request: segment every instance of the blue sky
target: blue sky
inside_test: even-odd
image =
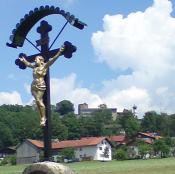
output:
[[[175,48],[175,22],[174,18],[175,10],[175,0],[125,0],[121,1],[113,0],[96,0],[92,1],[74,0],[54,0],[42,1],[32,0],[28,1],[18,0],[3,0],[0,2],[1,30],[0,34],[1,64],[1,71],[0,76],[1,80],[0,91],[0,104],[31,104],[33,99],[30,93],[30,84],[32,80],[32,73],[31,69],[21,70],[13,63],[21,52],[31,55],[38,51],[25,41],[23,48],[14,49],[6,46],[6,42],[10,42],[9,37],[16,24],[27,13],[37,7],[48,5],[58,7],[73,14],[88,25],[85,29],[81,31],[69,25],[65,29],[53,47],[54,48],[60,47],[64,41],[68,40],[77,46],[77,50],[72,59],[67,59],[60,57],[51,69],[51,100],[53,104],[64,99],[70,100],[74,103],[76,108],[78,103],[88,103],[90,107],[98,107],[99,104],[106,103],[108,107],[114,107],[121,111],[125,108],[131,109],[134,104],[138,106],[137,112],[140,118],[145,111],[152,110],[171,113],[175,112],[175,82],[173,82],[175,71]],[[51,42],[55,38],[65,21],[60,15],[52,15],[43,19],[52,25],[53,29],[50,33]],[[38,22],[29,33],[27,37],[34,42],[40,38],[36,30],[40,22]]]

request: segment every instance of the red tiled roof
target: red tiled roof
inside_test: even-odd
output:
[[[115,136],[112,136],[108,137],[109,140],[115,142],[124,142],[125,140],[125,135],[119,135]]]
[[[140,134],[151,138],[158,139],[162,137],[160,136],[159,136],[154,133],[146,133],[140,132],[137,134]]]
[[[144,135],[148,137],[155,138],[155,135],[152,133],[146,133],[140,132],[138,133]]]
[[[83,138],[79,140],[69,140],[57,142],[52,143],[52,149],[58,149],[70,147],[76,147],[91,146],[99,144],[102,140],[107,139],[104,137],[90,137],[88,138]],[[39,148],[43,148],[44,146],[43,142],[41,141],[28,139],[29,143],[30,141],[31,143]]]
[[[28,141],[32,144],[38,147],[39,148],[43,148],[44,147],[44,143],[41,141],[37,140],[27,139],[27,141]]]
[[[83,138],[79,140],[72,140],[62,141],[57,143],[53,143],[53,148],[56,149],[68,147],[76,147],[91,146],[96,145],[100,143],[100,142],[106,138],[102,137],[90,137],[88,138]]]

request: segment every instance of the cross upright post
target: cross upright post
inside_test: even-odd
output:
[[[51,134],[51,118],[50,93],[50,72],[49,67],[46,76],[45,75],[46,90],[44,94],[43,100],[45,105],[46,111],[46,124],[43,128],[44,138],[44,161],[51,161],[52,155],[52,151]],[[46,21],[42,21],[40,25],[37,29],[37,32],[40,33],[40,37],[41,39],[39,40],[41,48],[41,54],[44,55],[44,57],[46,63],[49,59],[49,54],[47,54],[49,51],[49,34],[48,34],[52,29],[51,25],[49,25]]]

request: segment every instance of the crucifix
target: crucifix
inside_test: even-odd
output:
[[[34,96],[40,118],[40,125],[43,127],[44,131],[44,142],[45,152],[44,156],[46,157],[45,161],[49,161],[50,152],[49,151],[51,148],[51,123],[50,96],[50,73],[49,68],[56,60],[59,56],[63,55],[68,58],[72,58],[72,53],[76,51],[76,47],[74,46],[69,42],[68,41],[64,43],[64,45],[60,48],[53,50],[49,51],[49,37],[48,33],[52,30],[52,28],[46,21],[42,21],[40,25],[37,29],[37,32],[41,35],[41,39],[37,41],[37,45],[42,47],[41,48],[41,53],[30,56],[26,56],[26,55],[21,53],[16,61],[16,63],[19,67],[23,69],[26,67],[31,67],[33,70],[33,81],[31,85],[31,91],[33,96]]]
[[[19,58],[15,60],[15,64],[20,67],[18,68],[24,69],[27,67],[33,68],[33,81],[31,87],[31,91],[33,96],[34,96],[40,117],[40,124],[43,128],[44,138],[44,161],[51,161],[52,154],[51,149],[51,120],[50,97],[50,74],[49,67],[56,61],[58,57],[63,55],[66,58],[71,58],[74,51],[76,51],[76,47],[67,41],[63,44],[61,48],[50,50],[50,49],[64,28],[68,23],[82,30],[86,24],[83,23],[69,13],[65,13],[64,11],[57,8],[46,6],[45,9],[42,5],[39,9],[35,9],[34,11],[28,13],[31,15],[26,16],[21,20],[21,24],[17,25],[17,29],[12,32],[13,34],[11,38],[12,42],[11,44],[7,43],[7,47],[8,46],[15,48],[18,46],[22,47],[25,39],[26,40],[31,43],[40,53],[35,55],[27,56],[23,53],[19,54]],[[37,31],[40,35],[40,39],[35,42],[37,42],[37,46],[25,37],[34,24],[42,18],[51,14],[60,14],[65,17],[67,21],[58,35],[55,39],[53,43],[49,46],[49,33],[52,29],[52,25],[49,25],[47,21],[41,21],[40,25],[37,29]],[[37,49],[39,45],[42,49]]]

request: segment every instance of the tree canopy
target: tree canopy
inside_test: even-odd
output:
[[[73,103],[72,103],[68,100],[64,100],[56,104],[56,112],[60,113],[62,115],[68,114],[70,112],[74,112],[74,107]]]
[[[52,139],[66,140],[71,139],[78,139],[82,137],[103,136],[108,136],[115,135],[119,134],[121,130],[124,130],[128,138],[132,137],[134,135],[139,131],[146,132],[157,132],[161,135],[166,136],[175,136],[175,114],[169,115],[163,113],[159,114],[153,111],[146,112],[144,116],[140,121],[131,111],[123,112],[123,115],[118,116],[116,120],[113,120],[111,111],[106,108],[102,108],[90,114],[89,116],[77,115],[74,113],[73,104],[69,101],[60,102],[61,107],[60,112],[55,110],[56,106],[52,105],[52,113],[51,117],[52,121]],[[0,149],[9,146],[13,146],[28,138],[33,139],[43,139],[43,134],[42,129],[39,124],[39,117],[37,112],[34,107],[30,106],[12,105],[2,105],[0,108]],[[142,147],[144,152],[145,146]]]

